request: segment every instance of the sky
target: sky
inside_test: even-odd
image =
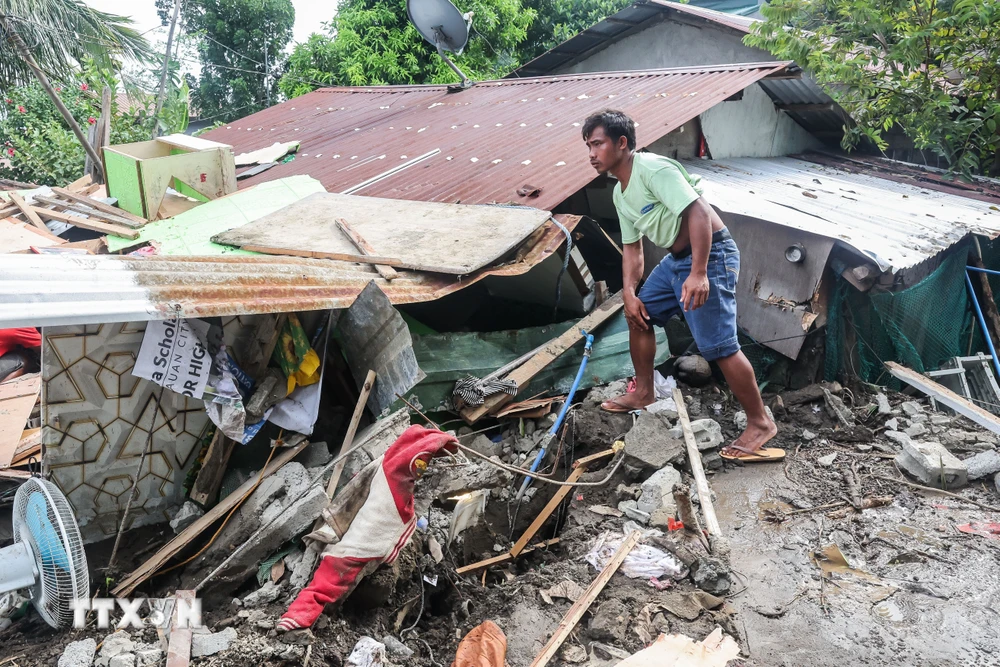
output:
[[[133,18],[136,27],[140,32],[151,31],[146,35],[153,44],[160,40],[165,41],[167,28],[159,28],[160,22],[153,0],[84,0],[87,4],[99,10]],[[293,39],[296,42],[305,41],[311,33],[322,31],[321,23],[330,20],[335,12],[336,3],[328,0],[292,0],[296,16]]]

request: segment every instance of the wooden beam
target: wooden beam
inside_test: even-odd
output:
[[[546,667],[555,655],[597,597],[641,538],[641,532],[633,531],[627,536],[606,566],[585,591],[584,595],[571,607],[548,642],[532,663],[530,667]]]
[[[108,224],[84,218],[77,215],[73,215],[59,212],[53,210],[36,207],[31,207],[39,216],[46,217],[50,219],[68,223],[80,228],[104,234],[120,236],[132,240],[139,238],[139,232],[125,227]]]
[[[366,256],[373,256],[377,254],[372,246],[344,219],[338,218],[335,223],[341,231],[346,235],[360,252]],[[387,280],[392,280],[398,277],[398,273],[390,267],[377,264],[373,264],[375,268],[382,277]]]
[[[127,211],[90,198],[75,192],[63,188],[53,187],[52,191],[61,197],[70,200],[80,203],[106,213],[130,220],[138,226],[146,225],[148,221]]]
[[[892,375],[898,379],[917,389],[990,431],[1000,434],[1000,418],[979,407],[940,384],[913,370],[894,362],[886,362],[885,366]]]
[[[686,444],[690,467],[695,480],[701,507],[704,515],[707,529],[711,536],[722,536],[721,527],[715,513],[711,490],[705,474],[700,453],[692,429],[684,400],[680,389],[673,388],[673,397]]]
[[[355,436],[368,399],[373,388],[377,376],[375,370],[369,370],[361,389],[359,398],[357,402],[343,442],[337,456],[352,450]],[[327,487],[327,494],[332,500],[347,461],[346,457],[336,465]]]
[[[371,264],[375,263],[390,267],[406,268],[402,260],[391,258],[343,253],[339,253],[271,247],[255,245],[239,245],[241,249],[254,252],[275,255],[334,260],[365,264]]]
[[[65,201],[57,198],[40,195],[34,195],[35,202],[41,204],[59,207],[65,211],[69,211],[87,215],[94,219],[112,224],[120,225],[132,228],[137,228],[141,226],[131,220],[119,215],[115,215],[99,210],[92,208],[87,205],[73,201]]]
[[[112,591],[116,597],[127,597],[141,584],[152,576],[172,558],[178,554],[196,538],[231,510],[241,504],[245,496],[258,483],[258,476],[254,476],[219,502],[214,507],[165,545],[129,575]],[[294,458],[309,444],[308,440],[304,440],[296,446],[287,448],[275,457],[259,477],[265,479]]]
[[[519,367],[510,372],[506,379],[515,381],[519,389],[525,387],[532,378],[583,338],[580,329],[585,329],[590,333],[623,308],[623,297],[621,291],[597,308],[560,336],[551,341]],[[482,406],[468,406],[459,413],[469,425],[515,398],[507,394],[501,393],[487,397]]]
[[[18,208],[28,221],[42,232],[49,238],[61,241],[65,241],[52,233],[33,209],[18,194],[11,192],[9,196],[12,203]]]
[[[825,111],[834,111],[837,106],[833,103],[809,104],[792,104],[776,103],[775,106],[778,109],[790,112],[802,112]]]
[[[510,556],[517,557],[522,553],[528,544],[575,487],[568,485],[559,487],[548,503],[542,510],[510,550]],[[615,455],[615,450],[611,449],[584,458],[574,463],[574,469],[565,481],[569,484],[576,483],[586,471],[590,462]]]
[[[491,566],[510,562],[520,556],[515,556],[508,552],[504,554],[456,569],[456,574],[462,575],[478,571]],[[535,544],[523,550],[520,555],[524,555],[534,551],[552,546],[560,542],[560,538],[555,538]]]
[[[175,596],[175,603],[167,652],[166,667],[186,667],[190,664],[192,637],[193,633],[190,627],[179,627],[178,618],[178,608],[181,601],[190,604],[194,602],[196,594],[195,590],[177,590]]]
[[[201,467],[190,492],[190,499],[206,508],[217,495],[227,469],[229,459],[235,447],[236,442],[223,434],[221,429],[217,429],[208,449]]]

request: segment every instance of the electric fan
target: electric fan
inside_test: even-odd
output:
[[[54,628],[64,628],[72,624],[74,614],[72,604],[73,600],[89,597],[89,572],[79,528],[68,501],[56,485],[44,479],[32,477],[19,487],[15,495],[13,511],[13,545],[0,549],[0,593],[21,589],[28,589],[30,600],[43,619]]]

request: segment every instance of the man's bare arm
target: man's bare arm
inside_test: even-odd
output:
[[[644,271],[644,258],[641,239],[634,243],[624,245],[623,252],[623,291],[626,318],[630,327],[646,331],[649,327],[649,316],[644,306],[637,296],[637,289]]]
[[[697,309],[706,302],[709,292],[709,282],[707,276],[707,267],[712,240],[712,210],[703,198],[698,198],[682,213],[682,219],[687,227],[691,252],[691,273],[682,286],[681,304],[685,311]]]

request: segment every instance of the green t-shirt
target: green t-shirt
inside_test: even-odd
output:
[[[636,153],[633,160],[632,172],[626,191],[622,193],[620,181],[614,186],[613,201],[619,216],[623,244],[635,243],[645,236],[656,245],[663,248],[669,248],[674,244],[680,229],[681,215],[687,207],[702,195],[701,176],[691,176],[680,163],[669,158],[650,153]]]

